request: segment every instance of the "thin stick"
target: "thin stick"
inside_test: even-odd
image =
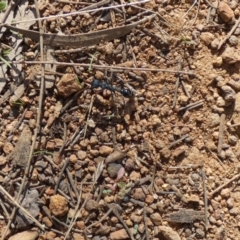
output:
[[[63,144],[59,150],[59,154],[61,154],[63,150],[66,145],[67,141],[67,126],[65,122],[64,123],[64,133],[63,140]]]
[[[213,8],[217,9],[218,7],[213,6],[208,0],[203,0],[212,8]]]
[[[186,14],[187,16],[188,14],[195,5],[196,4],[198,0],[195,0],[194,2],[188,10],[184,15],[182,18],[185,18]]]
[[[39,100],[37,114],[37,119],[36,128],[34,134],[30,151],[29,156],[25,170],[22,182],[20,188],[16,197],[16,202],[18,202],[19,201],[24,187],[29,174],[30,167],[33,154],[35,146],[37,135],[40,129],[41,116],[43,99],[44,91],[44,85],[45,87],[44,78],[44,63],[41,63],[42,67],[41,81],[41,86],[39,96]],[[16,204],[12,211],[12,213],[9,220],[4,232],[2,236],[2,240],[4,240],[9,229],[12,221],[14,219],[17,209]],[[41,55],[42,53],[41,59],[43,62],[43,45],[41,45]],[[40,32],[40,43],[43,44],[43,40],[41,34],[43,32]],[[36,0],[35,1],[36,8],[37,10],[37,14],[39,14],[39,11],[36,4],[37,4]],[[35,221],[35,220],[36,219],[32,220]]]
[[[203,167],[202,170],[202,178],[203,184],[204,200],[204,205],[205,221],[205,229],[207,234],[208,226],[209,222],[208,221],[208,203],[207,194],[206,181],[206,177],[205,172]]]
[[[73,147],[76,142],[82,137],[84,133],[84,129],[80,130],[81,128],[80,126],[77,130],[79,131],[75,133],[77,134],[76,135],[74,134],[75,135],[71,138],[70,143],[69,141],[67,145],[70,145],[68,146]]]
[[[75,194],[78,199],[79,195],[79,194],[76,188],[73,180],[70,172],[66,167],[66,170],[67,176],[71,185],[72,189],[73,189]]]
[[[20,209],[22,214],[24,214],[27,218],[32,220],[40,229],[44,231],[45,230],[43,225],[41,225],[41,223],[37,220],[24,208],[6,191],[1,185],[0,187],[0,192],[10,200],[8,201],[12,201],[10,202],[15,205],[15,207],[19,208]]]
[[[5,23],[5,22],[8,17],[8,16],[12,10],[15,10],[12,8],[16,6],[13,5],[16,5],[17,7],[17,5],[19,1],[17,0],[16,2],[12,0],[5,11],[5,13],[2,19],[1,18],[1,23]]]
[[[220,154],[222,150],[223,141],[223,137],[225,122],[226,114],[224,113],[222,113],[220,119],[219,131],[218,142],[218,154]]]
[[[150,193],[153,194],[153,189],[155,177],[156,171],[156,164],[154,161],[154,165],[153,174],[151,178],[151,183],[149,187],[150,189]]]
[[[161,23],[172,29],[171,24],[172,23],[167,22],[160,14],[155,11],[154,11],[140,7],[136,5],[133,5],[133,9],[134,8],[140,9],[146,12],[147,13],[153,13],[158,15],[156,16],[159,16]]]
[[[233,124],[229,126],[230,128],[233,127],[239,127],[240,125],[240,123],[235,123],[237,124]]]
[[[126,21],[126,12],[124,4],[124,0],[120,0],[120,1],[123,6],[122,7],[123,14],[124,24]]]
[[[63,114],[68,108],[79,96],[83,91],[85,89],[80,90],[78,93],[77,91],[73,97],[71,97],[71,99],[65,104],[64,108],[63,106],[60,112],[60,114]]]
[[[40,20],[44,20],[55,19],[59,17],[65,17],[72,16],[84,13],[88,13],[98,11],[107,10],[121,7],[126,6],[133,6],[133,5],[145,3],[151,1],[149,0],[143,0],[135,2],[134,2],[122,4],[105,7],[103,7],[95,9],[81,10],[78,11],[65,14],[61,14],[52,16],[44,17],[37,17],[39,18],[25,20],[19,21],[12,23],[13,24],[23,23],[26,22]],[[85,9],[88,8],[87,6]],[[89,8],[91,7],[90,5]]]
[[[219,157],[218,157],[216,153],[212,152],[211,150],[207,148],[207,149],[219,162],[224,169],[226,169],[223,163]]]
[[[42,155],[44,159],[48,161],[52,166],[53,167],[56,169],[59,169],[59,166],[54,163],[52,159],[45,155]]]
[[[40,98],[41,106],[42,108],[42,104],[44,95],[45,81],[44,83],[45,77],[45,67],[43,63],[41,63],[41,94]],[[38,20],[39,29],[40,37],[39,39],[40,43],[40,49],[41,57],[41,61],[44,61],[43,43],[43,33],[44,33],[42,24],[40,20]],[[35,5],[36,9],[37,17],[40,17],[40,13],[38,8],[38,4],[37,0],[34,0]],[[41,114],[41,111],[39,114],[39,117],[40,118]],[[40,130],[40,128],[39,127],[38,131],[39,129],[38,134]],[[39,120],[39,124],[40,123],[40,119]]]
[[[91,103],[90,104],[88,113],[87,118],[86,124],[84,128],[84,134],[83,138],[85,139],[86,134],[88,125],[88,120],[89,122],[91,112],[95,97],[95,94],[94,94],[91,99]]]
[[[176,106],[177,94],[180,82],[180,77],[178,74],[175,86],[174,97],[172,107],[173,108]],[[181,60],[179,60],[178,67],[179,72],[181,68]]]
[[[9,137],[8,140],[11,140],[13,136],[12,134],[17,130],[15,129],[18,129],[23,121],[24,118],[26,113],[28,110],[28,108],[26,108],[23,113],[20,119],[16,125],[17,126],[14,126],[12,130],[9,135],[10,135],[10,139]]]
[[[133,237],[131,232],[126,224],[121,217],[117,210],[111,207],[111,205],[106,203],[107,207],[112,210],[112,211],[114,214],[122,224],[125,228],[127,232],[131,239],[132,240],[134,240],[134,237]]]
[[[102,6],[109,3],[111,1],[109,0],[102,0],[102,1],[91,4],[88,6],[81,9],[81,11],[89,10],[90,9],[94,9],[95,12],[96,10],[97,9]]]
[[[136,205],[141,207],[142,208],[143,208],[145,204],[144,203],[144,202],[137,200],[136,200],[132,198],[130,198],[130,202],[131,202]]]
[[[145,231],[145,235],[147,240],[151,239],[149,237],[148,227],[147,222],[146,209],[144,205],[143,212],[144,219]]]
[[[182,141],[190,135],[187,134],[185,135],[184,135],[179,139],[175,141],[169,145],[169,149],[170,149]]]
[[[195,23],[198,16],[200,7],[200,2],[202,1],[198,0],[198,3],[197,14],[195,14],[195,16],[194,20],[190,26],[189,27],[193,26]]]
[[[192,72],[182,71],[166,69],[152,68],[135,68],[131,67],[113,66],[108,66],[92,64],[91,67],[97,69],[108,69],[113,70],[111,69],[116,69],[124,71],[126,70],[133,71],[144,71],[161,72],[165,72],[177,74],[181,74],[192,75],[193,77],[194,73]],[[13,61],[8,63],[17,64],[43,64],[50,64],[62,66],[71,66],[75,65],[76,66],[89,67],[89,64],[79,63],[60,62],[48,61],[43,61],[45,62],[39,61]],[[3,62],[0,62],[0,64],[3,64]]]
[[[198,104],[203,104],[204,100],[199,100],[199,101],[189,104],[184,107],[179,108],[178,112],[179,111],[180,111],[184,110],[189,109],[189,108],[197,105],[198,107]]]
[[[66,169],[69,162],[69,158],[66,158],[64,165],[62,168],[60,173],[56,184],[54,190],[54,194],[56,194],[58,189],[58,187],[60,183],[62,176],[65,170]]]
[[[10,219],[10,216],[5,206],[1,200],[0,203],[0,204],[5,214],[7,219]]]
[[[219,50],[222,46],[231,36],[239,25],[240,23],[240,17],[236,22],[234,26],[233,26],[231,30],[221,42],[219,43],[218,48]]]
[[[203,105],[203,102],[196,104],[188,108],[187,110],[189,110],[199,107]]]
[[[181,79],[181,83],[184,91],[188,98],[191,98],[191,96],[187,89],[184,81],[182,80]]]
[[[240,179],[240,173],[238,174],[233,177],[228,181],[217,188],[210,193],[209,196],[211,197],[222,189],[227,186],[232,182],[238,179],[239,177]]]
[[[64,3],[73,4],[86,5],[91,5],[91,3],[83,2],[72,1],[64,0],[56,0],[56,2]]]
[[[109,209],[107,213],[103,215],[105,216],[101,217],[101,219],[95,222],[88,226],[84,229],[85,231],[91,228],[105,220],[107,217],[108,215],[109,217],[109,215],[112,211],[112,209]]]
[[[67,239],[69,234],[70,234],[71,230],[73,227],[79,215],[79,211],[78,210],[81,202],[82,194],[82,183],[81,186],[81,192],[79,198],[78,196],[78,201],[76,207],[75,206],[75,211],[74,218],[72,218],[70,224],[66,233],[64,239],[65,240]]]

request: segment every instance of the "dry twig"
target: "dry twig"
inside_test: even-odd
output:
[[[91,99],[90,105],[89,108],[87,117],[86,124],[84,128],[84,134],[83,138],[85,139],[86,134],[88,126],[88,120],[89,122],[91,112],[95,97],[95,94],[94,94]]]
[[[203,185],[204,201],[204,205],[205,221],[205,229],[207,233],[208,227],[208,223],[209,225],[208,218],[208,203],[207,194],[206,181],[206,177],[205,172],[203,167],[202,170],[202,177]]]
[[[146,209],[144,206],[143,210],[144,222],[145,228],[145,232],[146,240],[147,240],[151,239],[149,237],[148,227],[147,222]]]
[[[234,26],[233,26],[231,30],[221,42],[219,43],[218,48],[219,50],[222,46],[231,36],[239,25],[240,23],[240,17],[236,22]]]
[[[222,113],[220,119],[219,131],[218,142],[218,154],[220,154],[222,150],[223,140],[224,127],[225,123],[226,114],[224,113]]]
[[[38,221],[24,208],[6,191],[1,185],[0,187],[0,192],[10,200],[15,207],[15,209],[19,208],[20,209],[22,214],[23,214],[28,218],[32,220],[40,229],[44,231],[44,226]],[[4,236],[3,236],[4,238],[6,237]],[[10,220],[9,222],[11,222]],[[8,233],[8,230],[7,231]]]
[[[134,237],[133,237],[131,232],[126,224],[121,217],[117,210],[111,207],[111,205],[106,203],[107,207],[112,210],[112,211],[114,214],[118,219],[124,227],[126,230],[128,234],[131,239],[132,240],[134,240]]]
[[[218,187],[209,194],[210,198],[211,197],[222,189],[228,185],[232,182],[238,179],[239,177],[240,179],[240,173],[236,175],[230,179],[230,180],[223,184]]]
[[[92,64],[91,67],[96,69],[100,69],[104,70],[107,69],[111,71],[115,69],[117,70],[121,70],[122,72],[126,70],[133,71],[143,71],[160,72],[164,72],[176,74],[184,74],[194,76],[194,73],[191,71],[182,71],[166,69],[152,68],[137,68],[131,67],[113,66],[109,66]],[[72,65],[78,66],[85,67],[89,68],[89,64],[81,63],[76,63],[62,62],[44,61],[13,61],[8,63],[17,64],[21,64],[19,63],[26,64],[51,64],[55,65],[54,64],[61,66],[74,66]],[[3,64],[3,62],[0,62],[0,64]]]
[[[204,100],[199,100],[199,101],[189,104],[184,107],[179,108],[178,112],[179,111],[180,111],[192,109],[200,106],[203,105]]]
[[[175,141],[169,145],[169,149],[170,149],[182,141],[186,138],[190,136],[187,134],[185,135],[184,135],[179,139]]]
[[[75,208],[75,212],[74,216],[71,220],[70,224],[66,233],[64,237],[64,240],[65,240],[69,237],[68,236],[70,233],[74,225],[77,220],[79,215],[79,211],[78,211],[81,201],[82,195],[82,191],[81,192],[79,198],[78,196],[78,201],[76,206]],[[80,189],[82,190],[82,184],[81,183],[81,187]]]
[[[178,74],[175,86],[174,97],[173,101],[172,108],[174,108],[176,104],[177,96],[178,89],[180,82],[180,77]],[[181,69],[181,60],[179,60],[178,67],[179,72]]]
[[[45,87],[44,78],[44,63],[42,63],[41,81],[41,86],[39,96],[39,104],[37,112],[37,120],[35,132],[33,138],[32,145],[30,151],[29,156],[22,181],[20,188],[16,197],[16,202],[17,202],[19,201],[24,187],[29,174],[30,167],[33,154],[35,146],[37,135],[39,132],[40,128],[41,116],[43,99],[44,91],[44,85]],[[12,221],[15,216],[17,209],[18,206],[17,203],[14,208],[13,207],[12,213],[9,220],[4,232],[2,236],[2,239],[4,240],[5,238]],[[41,23],[39,23],[40,31],[41,54],[41,61],[43,61],[43,43],[41,35],[42,33],[42,28]],[[35,0],[35,4],[38,16],[39,15],[40,17],[39,11],[37,5],[37,1]],[[35,220],[34,221],[36,224]]]

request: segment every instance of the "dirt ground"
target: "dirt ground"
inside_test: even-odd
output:
[[[240,25],[240,10],[238,1],[185,0],[179,1],[164,0],[138,1],[111,0],[93,1],[44,0],[38,1],[19,0],[8,4],[5,10],[0,13],[2,23],[1,28],[0,113],[1,119],[0,134],[0,239],[35,239],[116,240],[120,239],[153,240],[193,240],[197,239],[216,240],[240,240],[240,189],[238,185],[240,176],[240,79],[239,74],[240,62],[239,45]]]

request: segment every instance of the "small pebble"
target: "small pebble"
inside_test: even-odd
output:
[[[141,177],[140,173],[136,171],[132,171],[130,175],[129,174],[129,178],[132,182],[133,181],[140,179]]]
[[[212,63],[214,67],[218,67],[222,66],[223,62],[222,57],[215,57],[217,58],[213,58]]]
[[[110,239],[113,240],[128,239],[129,239],[129,238],[128,234],[124,228],[121,229],[110,233]]]
[[[116,178],[119,170],[122,166],[121,164],[113,163],[109,163],[107,169],[108,173],[111,178]]]
[[[238,38],[236,36],[232,35],[228,40],[230,45],[233,46],[239,45],[238,44]]]
[[[130,218],[132,222],[136,223],[140,223],[141,222],[143,217],[141,216],[139,216],[135,214],[131,214]]]
[[[55,196],[51,196],[50,200],[49,209],[52,213],[55,216],[60,217],[66,215],[68,211],[68,201],[63,196],[59,195],[53,195]]]
[[[210,120],[209,126],[212,127],[218,126],[220,122],[220,118],[219,114],[215,113],[212,113],[209,117],[209,122]]]
[[[230,189],[228,188],[224,188],[226,189],[222,189],[221,194],[220,192],[221,197],[225,198],[225,199],[230,197]]]
[[[143,188],[138,188],[134,189],[132,196],[133,198],[137,200],[144,201],[145,199],[145,195],[142,189]]]
[[[208,32],[203,32],[202,34],[201,32],[200,38],[203,42],[205,45],[209,45],[213,40],[214,39],[214,35],[212,33]]]
[[[91,199],[87,201],[85,207],[86,210],[88,211],[97,210],[99,206],[98,202],[94,201],[96,200]]]
[[[217,49],[219,45],[220,41],[216,38],[211,42],[211,48],[213,49]]]
[[[111,147],[103,145],[103,146],[100,147],[99,150],[100,155],[107,156],[111,153],[112,153],[113,149]]]
[[[234,202],[233,198],[229,198],[227,201],[227,204],[228,208],[233,208],[234,204]]]
[[[227,149],[225,152],[226,158],[227,158],[232,161],[234,161],[235,157],[235,155],[233,151],[231,150],[233,149]]]
[[[69,158],[69,161],[74,164],[75,163],[77,162],[77,156],[75,154],[71,154]]]
[[[230,135],[228,139],[229,144],[234,145],[237,143],[238,139],[236,136],[232,135]]]
[[[87,154],[85,151],[80,150],[77,152],[77,156],[80,160],[84,160],[86,158]]]
[[[219,2],[218,9],[218,13],[222,19],[225,23],[229,22],[234,16],[234,12],[233,11],[227,3],[223,2]]]
[[[151,195],[147,195],[145,199],[145,202],[148,204],[152,204],[154,201],[154,197]]]
[[[236,207],[235,207],[231,209],[230,208],[229,212],[231,215],[236,216],[239,214],[239,209]]]
[[[196,230],[196,234],[197,236],[195,237],[199,238],[203,238],[205,235],[205,233],[202,229],[198,228]]]
[[[154,224],[155,225],[157,226],[162,225],[162,219],[161,215],[157,212],[150,215],[151,222],[152,221]]]
[[[215,224],[216,223],[216,219],[212,216],[211,217],[210,215],[209,220],[212,224]]]

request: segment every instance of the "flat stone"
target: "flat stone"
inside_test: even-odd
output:
[[[57,84],[56,86],[59,94],[60,95],[64,97],[67,97],[74,93],[75,93],[82,89],[82,85],[79,82],[78,76],[74,74],[64,74],[60,80]]]
[[[29,230],[30,231],[26,231],[18,233],[9,238],[9,240],[34,240],[38,238],[38,233],[37,231],[33,231]]]
[[[116,178],[119,170],[121,170],[119,169],[123,167],[122,166],[121,164],[113,163],[109,163],[107,169],[108,173],[111,178]]]
[[[181,240],[181,239],[177,232],[175,231],[170,227],[163,226],[159,226],[158,228],[159,232],[161,232],[166,239],[169,240]]]
[[[229,22],[234,16],[234,12],[233,11],[227,3],[221,1],[220,3],[219,1],[218,12],[218,13],[222,19],[225,23]]]
[[[157,226],[162,225],[162,220],[161,215],[157,212],[152,214],[151,213],[150,218],[151,220],[154,224],[155,225]]]
[[[236,48],[227,47],[224,51],[222,55],[222,58],[225,63],[229,64],[233,64],[240,61],[240,57],[239,53],[234,49]]]
[[[201,32],[200,38],[205,45],[209,45],[214,39],[214,35],[212,33],[208,32],[203,32],[202,34]]]
[[[222,189],[220,194],[222,198],[226,198],[225,199],[230,197],[230,189],[228,188],[224,188],[226,189]]]
[[[125,229],[122,229],[118,230],[114,232],[110,233],[110,239],[113,240],[129,239],[129,235],[127,233]]]
[[[100,155],[106,156],[110,154],[110,152],[111,154],[113,150],[114,149],[108,146],[104,146],[104,145],[100,147],[99,150]]]

